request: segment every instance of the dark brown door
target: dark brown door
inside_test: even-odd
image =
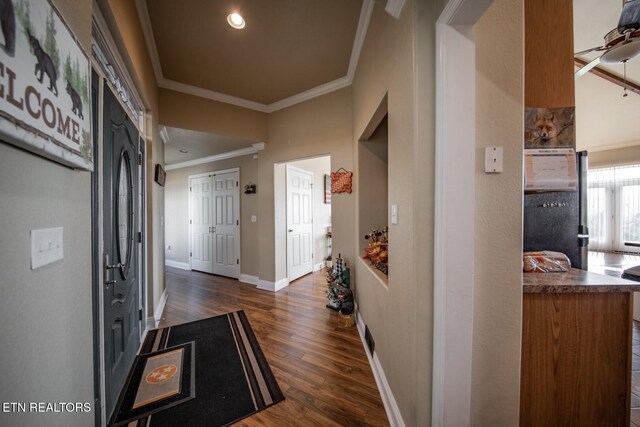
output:
[[[139,346],[140,338],[139,298],[138,291],[139,285],[137,235],[138,227],[137,220],[138,178],[137,173],[138,133],[135,127],[107,85],[105,83],[104,90],[103,139],[104,167],[103,179],[104,261],[104,316],[105,338],[105,399],[107,418],[109,420]]]

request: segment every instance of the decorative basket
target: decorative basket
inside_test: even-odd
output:
[[[341,326],[346,327],[353,327],[355,324],[355,313],[353,313],[346,315],[342,314],[342,312],[338,312],[338,318]]]
[[[352,193],[352,177],[353,173],[349,172],[342,168],[335,172],[331,172],[331,193],[339,193],[343,192]]]

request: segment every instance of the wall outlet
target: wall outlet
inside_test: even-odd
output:
[[[255,222],[253,223],[257,222],[257,216],[255,215],[251,215],[251,222]]]
[[[31,230],[31,269],[34,270],[38,268],[62,259],[64,258],[63,249],[63,226],[54,228]]]

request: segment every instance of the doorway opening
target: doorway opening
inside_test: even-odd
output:
[[[276,278],[285,278],[289,283],[301,277],[324,268],[331,259],[331,198],[329,177],[331,172],[331,157],[329,155],[290,161],[274,165],[275,245]]]

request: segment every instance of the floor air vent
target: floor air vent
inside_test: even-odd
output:
[[[370,354],[373,355],[375,348],[375,342],[368,327],[368,326],[365,325],[365,340],[367,344]]]

